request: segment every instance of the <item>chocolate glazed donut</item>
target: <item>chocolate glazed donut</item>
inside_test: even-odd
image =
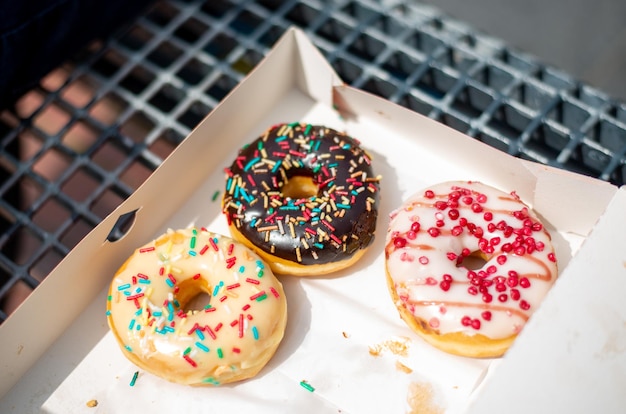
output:
[[[233,164],[226,170],[226,183],[222,205],[233,237],[249,245],[267,260],[275,272],[302,275],[329,273],[348,266],[357,260],[371,243],[374,237],[379,199],[379,178],[373,175],[370,156],[362,149],[356,139],[327,127],[300,123],[274,125],[253,142],[241,149]]]

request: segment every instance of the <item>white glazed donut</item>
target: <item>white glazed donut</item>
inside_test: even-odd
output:
[[[519,198],[514,191],[508,194],[478,182],[458,182],[439,183],[412,196],[398,209],[392,213],[386,239],[385,255],[388,287],[401,316],[410,327],[429,343],[449,353],[474,357],[493,357],[503,355],[539,304],[557,277],[556,259],[550,236],[534,213]]]
[[[192,385],[218,385],[254,377],[272,357],[283,337],[287,318],[286,298],[282,286],[258,255],[227,237],[208,232],[204,229],[189,228],[184,230],[170,231],[135,251],[117,272],[111,282],[107,305],[107,317],[109,325],[126,357],[140,368],[173,382]],[[209,296],[209,303],[194,310],[194,298],[203,293]]]

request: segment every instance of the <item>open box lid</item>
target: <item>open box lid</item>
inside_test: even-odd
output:
[[[621,257],[622,267],[607,266],[611,281],[624,273],[623,244],[606,242],[611,239],[601,232],[599,237],[593,228],[598,220],[610,229],[613,222],[624,231],[624,219],[619,219],[624,207],[624,192],[607,183],[514,158],[427,118],[380,98],[344,85],[322,56],[301,31],[291,28],[263,61],[194,130],[140,188],[78,244],[11,317],[0,328],[0,399],[38,361],[89,304],[96,300],[128,253],[154,235],[155,229],[162,228],[179,207],[180,200],[190,198],[206,178],[203,168],[193,168],[193,174],[180,174],[190,169],[189,159],[205,152],[207,141],[228,142],[231,136],[245,136],[290,89],[296,87],[314,100],[337,108],[348,118],[362,115],[373,118],[385,128],[409,137],[413,128],[438,138],[428,142],[429,152],[445,151],[457,165],[475,168],[476,162],[465,155],[478,153],[490,162],[480,163],[473,176],[496,185],[513,181],[519,183],[516,189],[522,198],[531,202],[535,208],[546,212],[548,220],[561,230],[583,236],[592,235],[566,269],[548,299],[549,303],[569,300],[567,292],[578,286],[577,278],[586,273],[588,251],[601,244],[615,257]],[[524,370],[526,354],[519,348],[539,349],[568,342],[568,337],[555,334],[552,345],[537,342],[542,336],[525,329],[502,365],[517,367],[504,371],[542,385],[544,390],[567,397],[569,393],[565,378],[546,385],[535,373]],[[477,395],[474,404],[482,403],[483,392],[488,396],[489,406],[475,405],[477,412],[501,412],[495,383],[488,378],[483,391]],[[134,216],[132,227],[123,238],[113,243],[106,240],[118,219],[126,214]],[[539,322],[528,326],[556,324],[569,315],[551,313],[542,307],[536,315]],[[228,159],[227,145],[211,147],[212,160]],[[542,367],[550,367],[554,361],[546,353],[535,356]],[[599,326],[605,314],[589,312],[586,316]],[[619,341],[615,355],[623,364],[626,348]],[[623,306],[611,296],[611,306]],[[624,323],[624,313],[621,317],[610,323]],[[564,354],[562,362],[577,355]],[[578,360],[582,367],[593,360]],[[567,207],[556,209],[547,207],[560,204]],[[262,97],[263,106],[251,97]],[[280,82],[267,82],[275,79],[280,75]],[[614,333],[605,331],[605,339]],[[247,116],[231,116],[242,112]],[[570,220],[574,213],[578,220]],[[606,398],[620,398],[613,394]]]

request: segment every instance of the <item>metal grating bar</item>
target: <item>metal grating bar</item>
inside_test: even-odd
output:
[[[346,82],[428,116],[517,157],[585,174],[619,185],[626,183],[626,105],[538,61],[441,14],[437,9],[407,1],[250,0],[161,1],[131,25],[102,42],[97,42],[56,70],[16,103],[13,109],[0,112],[0,322],[93,227],[131,194],[185,137],[261,59],[288,27],[295,24],[304,30]]]

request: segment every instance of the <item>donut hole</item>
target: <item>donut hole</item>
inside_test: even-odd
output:
[[[186,313],[190,311],[199,311],[204,309],[211,303],[211,296],[208,284],[205,280],[201,279],[196,280],[192,279],[188,279],[179,284],[179,290],[176,296],[182,310]]]
[[[457,263],[457,267],[460,267],[475,271],[483,268],[487,264],[487,259],[482,252],[476,251],[465,257],[464,257],[462,261]]]
[[[289,178],[284,184],[281,190],[284,197],[294,199],[305,199],[317,196],[319,189],[312,176],[296,175]]]

